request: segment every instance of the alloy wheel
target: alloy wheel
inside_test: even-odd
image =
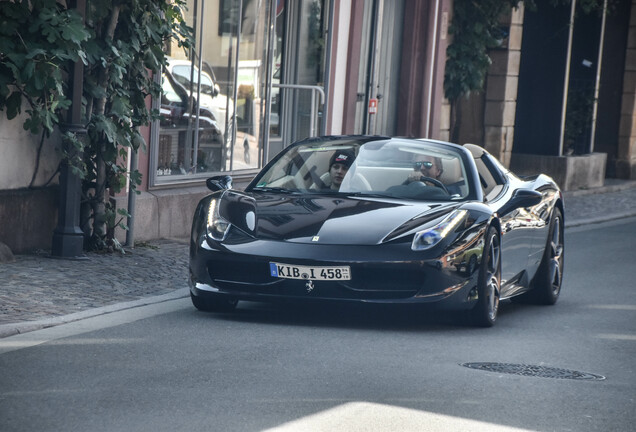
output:
[[[490,320],[494,321],[497,315],[499,304],[499,296],[500,284],[499,279],[500,257],[501,252],[497,234],[492,234],[489,243],[489,248],[487,256],[486,275],[485,279],[486,283],[485,290],[485,294],[487,298],[488,315]]]
[[[550,256],[549,271],[553,294],[557,296],[561,288],[563,259],[563,253],[564,249],[562,228],[561,227],[561,218],[557,217],[554,221],[552,236],[550,243]]]

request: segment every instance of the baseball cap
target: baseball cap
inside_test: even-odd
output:
[[[354,153],[349,150],[343,150],[341,151],[337,151],[332,155],[330,159],[329,167],[330,169],[333,164],[338,163],[346,166],[349,168],[352,164],[355,158]]]

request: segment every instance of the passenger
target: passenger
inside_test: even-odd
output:
[[[331,182],[330,187],[333,190],[339,190],[341,184],[349,169],[353,163],[355,156],[353,152],[349,150],[343,150],[341,151],[337,151],[331,156],[329,164],[329,173]]]

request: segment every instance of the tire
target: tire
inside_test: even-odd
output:
[[[249,142],[247,138],[247,136],[244,140],[243,144],[244,152],[244,161],[246,164],[250,164],[250,155]]]
[[[207,297],[205,298],[193,295],[194,294],[190,293],[191,300],[196,309],[206,312],[229,312],[235,309],[238,303],[238,300],[230,298],[223,296]]]
[[[477,303],[471,311],[471,321],[474,325],[482,327],[492,327],[496,322],[499,306],[499,300],[501,280],[501,254],[500,239],[497,229],[491,226],[487,232],[481,264],[478,277],[478,298]]]
[[[560,294],[563,276],[564,258],[564,231],[563,216],[561,210],[557,207],[555,207],[551,218],[548,237],[544,254],[536,275],[532,283],[532,288],[528,295],[535,303],[547,305],[552,305],[556,303]]]
[[[209,171],[221,171],[223,166],[223,155],[222,142],[218,140],[219,147],[214,148],[211,153],[211,160],[208,167]]]
[[[472,275],[476,269],[477,267],[477,259],[476,255],[472,255],[467,265],[467,269],[466,271],[467,275]]]

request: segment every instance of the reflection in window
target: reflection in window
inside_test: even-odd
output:
[[[238,0],[219,0],[207,1],[187,0],[186,22],[195,29],[195,46],[189,58],[176,44],[167,48],[169,63],[161,75],[162,94],[160,110],[162,116],[159,126],[158,142],[153,147],[156,168],[155,179],[156,183],[181,181],[194,177],[207,177],[215,173],[259,168],[261,157],[258,138],[261,120],[261,101],[264,78],[267,20],[270,1]],[[242,18],[239,24],[239,9]]]

